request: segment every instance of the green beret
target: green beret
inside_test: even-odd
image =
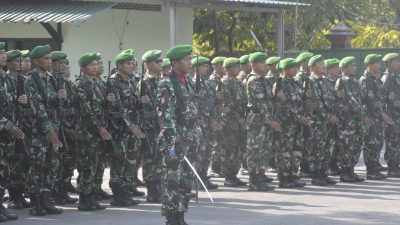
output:
[[[265,61],[267,59],[268,55],[266,53],[260,52],[256,52],[251,54],[250,53],[249,60],[251,63],[257,63],[261,61]]]
[[[18,50],[11,50],[6,52],[7,60],[8,61],[14,60],[15,59],[21,57],[21,52]]]
[[[86,53],[84,54],[80,57],[80,58],[78,62],[78,65],[82,67],[87,65],[93,62],[93,61],[97,60],[97,53]]]
[[[296,59],[291,58],[287,58],[282,60],[279,62],[279,68],[285,70],[283,69],[287,69],[297,66],[298,63]]]
[[[67,54],[65,52],[59,51],[55,51],[51,52],[51,57],[53,62],[57,61],[64,60],[67,58]]]
[[[23,58],[30,57],[30,51],[28,50],[22,50],[21,53],[21,55]]]
[[[313,56],[309,59],[308,64],[309,67],[313,66],[320,61],[323,61],[322,55],[316,55],[314,56]]]
[[[326,68],[328,69],[333,67],[338,66],[340,61],[338,59],[334,58],[330,59],[326,59],[324,62]]]
[[[275,57],[270,57],[266,60],[266,64],[269,65],[275,64],[279,62],[280,58],[281,57],[277,57],[273,56]]]
[[[309,60],[313,55],[313,53],[309,52],[303,52],[301,53],[296,57],[296,61],[299,63],[305,61],[305,60]]]
[[[353,63],[355,63],[355,57],[351,56],[347,56],[349,57],[346,57],[341,60],[340,59],[339,66],[341,68],[343,68]]]
[[[171,65],[171,63],[169,59],[163,59],[162,66],[162,67],[166,67]]]
[[[226,58],[227,57],[218,56],[214,58],[211,62],[211,64],[214,64],[223,63]]]
[[[200,56],[196,57],[194,57],[191,62],[192,62],[193,67],[194,66],[198,66],[209,63],[210,61],[210,59],[206,57]]]
[[[376,62],[381,61],[382,56],[377,54],[370,54],[365,57],[364,62],[366,65],[375,63]]]
[[[232,58],[226,58],[224,61],[223,66],[224,68],[228,68],[233,66],[241,64],[240,63],[240,59],[231,57]]]
[[[393,61],[394,60],[398,58],[399,58],[399,54],[395,53],[389,53],[387,54],[383,57],[382,61],[387,62]]]
[[[158,50],[151,50],[144,53],[144,55],[142,57],[142,61],[146,62],[150,62],[156,60],[158,58],[160,58],[162,51]]]
[[[240,64],[244,64],[249,62],[249,55],[244,55],[239,58],[240,62]]]
[[[5,49],[5,42],[0,42],[0,49]]]
[[[38,58],[39,58],[47,54],[51,53],[51,50],[50,45],[46,45],[42,46],[37,46],[32,50],[31,54],[31,58],[35,59]]]
[[[126,62],[126,61],[130,61],[134,59],[134,51],[132,49],[128,49],[126,50],[121,52],[116,56],[114,60],[116,64],[120,64]]]
[[[99,53],[95,53],[96,55],[96,60],[102,60],[101,54]]]
[[[169,49],[166,54],[166,57],[171,60],[178,60],[186,56],[191,54],[192,50],[192,46],[190,45],[176,45]]]

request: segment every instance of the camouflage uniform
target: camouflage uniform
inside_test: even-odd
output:
[[[353,77],[343,76],[338,79],[336,83],[335,90],[344,92],[344,99],[337,98],[337,110],[339,119],[338,130],[339,163],[342,168],[342,170],[352,168],[357,164],[361,152],[362,140],[362,130],[363,128],[361,122],[365,115],[365,111],[361,101],[360,94],[361,94],[359,86]],[[342,82],[340,86],[340,82]]]
[[[286,78],[282,78],[282,91],[285,96],[278,98],[276,112],[276,116],[282,127],[282,132],[276,133],[276,142],[278,147],[276,154],[276,159],[279,181],[282,182],[294,178],[302,158],[302,152],[298,145],[303,144],[301,139],[302,135],[300,131],[301,127],[297,121],[299,117],[303,112],[302,96],[303,92],[301,85],[293,79],[284,77]]]
[[[311,122],[309,126],[311,136],[306,144],[307,152],[310,153],[310,157],[309,162],[314,176],[319,177],[326,177],[326,170],[327,172],[331,152],[327,142],[329,133],[327,129],[330,125],[329,121],[334,112],[335,102],[336,101],[334,88],[329,81],[325,78],[314,75],[310,75],[310,89],[312,96],[306,100],[307,114]]]
[[[221,114],[221,119],[223,138],[221,141],[221,155],[222,171],[225,175],[226,179],[234,179],[240,168],[240,161],[245,149],[241,149],[241,141],[243,141],[240,136],[242,128],[239,123],[239,119],[245,119],[247,99],[245,90],[241,82],[235,78],[226,76],[221,80],[222,84],[222,89],[223,97],[221,107],[222,107]],[[256,172],[256,166],[252,164],[252,172]],[[258,162],[256,158],[254,162]]]
[[[276,167],[276,152],[278,147],[275,142],[276,141],[272,141],[272,145],[270,151],[271,157],[269,157],[269,159],[268,166],[274,169],[275,171]],[[269,84],[271,84],[271,89],[277,80],[280,76],[280,74],[273,74],[270,72],[268,72],[266,76],[267,82]],[[271,140],[274,140],[274,132],[269,132],[269,137],[267,137]]]
[[[384,131],[385,135],[385,141],[386,147],[385,158],[388,164],[388,172],[395,172],[394,170],[399,167],[400,161],[400,140],[399,136],[400,118],[400,76],[394,73],[390,73],[386,70],[382,78],[384,90],[384,105],[387,112],[390,117],[394,120],[395,124],[394,126],[386,126]]]
[[[330,160],[329,167],[333,169],[338,169],[338,164],[339,150],[337,142],[338,142],[338,136],[337,125],[335,124],[331,124],[331,123],[327,125],[328,138],[327,139],[327,149],[328,147],[331,154]],[[335,89],[335,87],[336,79],[333,78],[329,76],[325,76],[326,80],[329,84],[332,87],[329,89]],[[337,113],[335,111],[336,107],[333,111],[333,113]]]
[[[160,81],[157,99],[158,99],[158,107],[161,129],[159,143],[160,150],[163,156],[163,166],[162,189],[163,193],[162,200],[162,215],[169,215],[178,213],[187,212],[193,180],[193,172],[183,158],[184,155],[191,159],[195,158],[196,150],[201,139],[201,127],[197,125],[196,118],[198,114],[198,108],[194,100],[195,94],[190,78],[187,75],[185,80],[178,80],[178,76],[174,70],[170,71],[165,79]]]
[[[247,116],[247,162],[249,175],[259,174],[266,169],[266,164],[271,156],[269,152],[272,142],[268,141],[267,137],[270,129],[267,125],[269,123],[274,119],[272,115],[273,111],[272,104],[272,88],[264,76],[253,74],[247,82],[247,106],[250,111]]]
[[[150,102],[147,104],[143,104],[139,114],[140,118],[140,127],[146,136],[142,141],[141,150],[143,154],[143,178],[146,184],[148,192],[148,196],[150,195],[157,196],[161,195],[161,155],[158,149],[157,140],[160,131],[160,127],[157,110],[157,89],[159,81],[158,78],[154,78],[148,75],[144,75],[143,80],[140,80],[137,86],[138,93],[137,94],[138,96],[142,96],[146,95],[150,98]]]
[[[383,84],[381,80],[377,77],[367,72],[359,79],[359,84],[361,88],[361,98],[365,108],[367,112],[368,117],[374,122],[372,126],[368,128],[368,132],[364,137],[364,143],[363,150],[365,165],[366,163],[367,173],[378,173],[377,167],[379,164],[380,152],[382,148],[384,140],[383,131],[383,121],[381,116],[381,112],[383,112],[382,104],[384,99],[383,90]]]

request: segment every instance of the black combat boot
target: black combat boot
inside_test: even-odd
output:
[[[324,179],[327,184],[330,185],[334,185],[338,183],[334,180],[328,177],[325,169],[321,169],[321,172],[320,172],[322,179]]]
[[[96,210],[96,206],[92,204],[90,200],[89,199],[89,195],[85,194],[81,194],[79,195],[79,199],[78,210],[81,211],[94,211]]]
[[[122,195],[122,200],[126,202],[131,206],[133,205],[134,206],[140,204],[140,202],[141,201],[132,199],[130,194],[128,190],[129,188],[129,186],[125,186],[127,187],[122,187],[121,190],[122,192],[121,197]]]
[[[312,185],[321,186],[325,186],[329,185],[327,183],[322,177],[319,171],[313,171],[312,179],[311,183]]]
[[[69,193],[77,193],[76,189],[72,184],[70,180],[68,183],[67,189]]]
[[[233,181],[240,186],[246,186],[247,184],[247,182],[240,180],[236,175],[234,176],[233,177]]]
[[[177,219],[177,214],[175,213],[169,213],[171,214],[167,214],[165,215],[166,219],[166,225],[179,225],[179,223]]]
[[[189,225],[185,222],[184,217],[184,212],[178,212],[177,215],[177,219],[178,225]]]
[[[43,216],[47,215],[47,212],[43,207],[40,200],[40,195],[38,194],[31,193],[30,196],[31,208],[29,212],[30,215],[35,216]]]
[[[296,187],[302,187],[306,186],[306,181],[302,180],[299,176],[295,175],[292,175],[287,178],[291,181],[291,182],[295,184]]]
[[[261,171],[259,174],[259,179],[260,177],[261,182],[266,183],[271,183],[273,180],[273,178],[268,177],[265,173],[265,171]]]
[[[57,191],[54,190],[52,193],[52,196],[54,200],[54,203],[57,205],[63,205],[67,204],[67,202],[61,194],[61,191],[62,187],[59,187],[59,190]]]
[[[145,194],[145,193],[138,190],[136,185],[134,184],[130,184],[132,185],[127,186],[127,190],[129,195],[132,196],[144,196]]]
[[[0,222],[4,222],[7,221],[16,220],[18,219],[18,215],[12,213],[7,210],[3,205],[4,204],[0,204]],[[4,221],[4,217],[6,220]]]
[[[366,168],[367,172],[366,179],[371,180],[382,180],[387,178],[375,167],[369,166],[368,166]]]
[[[312,176],[311,171],[309,165],[309,163],[308,162],[303,160],[300,164],[300,174],[299,172],[300,177],[307,178]]]
[[[65,186],[64,184],[61,190],[61,193],[60,193],[62,197],[66,202],[68,204],[72,204],[78,202],[78,199],[77,198],[73,198],[68,195],[68,192],[66,184]]]
[[[25,208],[25,205],[21,201],[22,195],[22,191],[20,192],[18,187],[11,187],[9,188],[8,189],[9,195],[9,199],[8,206],[6,206],[10,209],[21,209]]]
[[[236,181],[235,183],[234,176],[235,175],[230,174],[226,174],[224,184],[225,187],[236,187],[240,186]]]
[[[248,190],[251,191],[261,191],[259,192],[266,191],[271,191],[275,189],[273,186],[270,186],[265,183],[260,182],[260,179],[258,175],[256,174],[250,174],[249,177],[249,186]]]
[[[88,198],[91,205],[95,206],[96,210],[102,210],[106,209],[106,207],[100,204],[96,201],[96,193],[95,195],[93,191],[92,193],[88,195]]]
[[[294,181],[294,179],[292,179],[288,176],[286,176],[280,175],[279,178],[279,187],[282,188],[293,188],[297,187],[297,186]]]
[[[145,183],[142,181],[137,177],[136,176],[133,180],[134,183],[138,186],[145,187]]]
[[[50,200],[50,192],[46,191],[44,192],[42,192],[40,196],[41,202],[41,203],[43,207],[47,212],[47,214],[52,214],[52,215],[56,214],[60,214],[64,211],[60,208],[56,208],[52,203]]]
[[[100,198],[100,200],[108,200],[112,198],[112,195],[108,193],[102,189],[100,187],[100,191],[99,189],[96,193],[97,196],[95,196]]]
[[[351,174],[351,168],[349,167],[342,167],[341,170],[340,181],[343,182],[348,182],[352,183],[357,181],[355,179]]]
[[[360,176],[354,172],[354,167],[350,167],[351,176],[355,179],[356,182],[362,182],[366,179]]]

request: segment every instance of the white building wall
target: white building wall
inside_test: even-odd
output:
[[[162,50],[164,54],[170,48],[169,21],[169,8],[162,6],[162,12],[130,10],[127,17],[128,10],[110,9],[103,11],[88,19],[80,24],[74,23],[70,23],[62,24],[63,39],[62,50],[66,52],[70,61],[72,75],[79,75],[79,69],[77,65],[78,60],[81,55],[86,52],[100,52],[104,61],[105,67],[105,72],[107,72],[108,61],[113,59],[121,50],[131,48],[135,51],[136,58],[141,59],[142,54],[148,50],[157,49]],[[0,23],[0,38],[50,38],[50,36],[44,28],[38,23],[33,22],[29,24]],[[177,10],[178,32],[178,43],[187,44],[192,44],[193,26],[193,13],[192,9],[183,9],[181,8]],[[127,19],[128,24],[126,25],[124,34],[121,40],[125,18]],[[120,38],[122,43],[120,46]]]

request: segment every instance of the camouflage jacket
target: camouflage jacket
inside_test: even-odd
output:
[[[309,77],[310,73],[306,71],[302,70],[299,70],[294,78],[295,81],[302,83]]]
[[[215,106],[216,98],[215,93],[213,89],[213,87],[210,81],[204,77],[200,77],[200,88],[199,93],[196,94],[198,106],[199,114],[203,122],[203,126],[207,126],[213,121],[217,119],[216,116],[216,104]],[[193,80],[195,81],[194,85],[196,90],[196,75]]]
[[[253,121],[256,122],[261,122],[267,124],[271,122],[275,119],[274,117],[272,84],[269,84],[269,81],[264,76],[258,75],[252,73],[247,83],[247,107],[250,111],[248,118],[252,118],[252,115],[257,114],[263,116],[262,121]]]
[[[226,76],[222,80],[222,89],[223,97],[222,102],[221,121],[222,125],[229,128],[235,130],[239,130],[239,125],[238,120],[241,118],[245,119],[246,113],[246,107],[247,103],[246,94],[245,90],[242,84],[237,78],[233,78]]]
[[[0,139],[4,138],[8,139],[9,137],[8,133],[6,131],[12,127],[13,126],[12,117],[13,113],[12,96],[8,93],[7,89],[7,85],[5,81],[5,74],[0,69]]]
[[[140,104],[140,112],[139,114],[141,127],[148,129],[155,127],[159,127],[159,123],[157,109],[157,93],[159,81],[159,78],[154,78],[147,74],[138,82],[136,89],[137,91],[136,95],[141,97],[147,95],[151,101],[147,104]]]
[[[344,95],[344,99],[337,98],[337,109],[338,113],[342,118],[351,117],[357,119],[361,119],[366,116],[366,112],[363,106],[361,98],[361,92],[360,87],[357,82],[354,78],[343,75],[336,81],[335,88],[335,92],[343,91]]]
[[[359,83],[361,90],[361,99],[363,104],[366,109],[368,116],[374,117],[377,118],[381,118],[380,114],[383,110],[382,106],[384,99],[383,84],[381,80],[377,77],[373,75],[370,74],[366,71],[363,76],[359,79]]]
[[[284,77],[282,80],[282,88],[283,96],[277,99],[277,117],[283,124],[289,121],[296,122],[299,116],[303,115],[304,111],[303,106],[303,89],[300,83],[291,78]]]
[[[57,130],[56,121],[56,108],[58,103],[57,92],[51,83],[51,79],[54,79],[51,74],[47,72],[45,76],[39,75],[35,69],[29,73],[29,76],[26,80],[24,85],[25,87],[25,92],[28,98],[29,104],[33,109],[35,115],[33,119],[32,135],[40,135],[47,134],[51,130]]]
[[[196,136],[193,130],[196,125],[196,119],[198,115],[198,108],[195,99],[195,92],[192,81],[189,76],[185,75],[185,81],[181,80],[178,80],[178,76],[174,70],[172,70],[167,74],[166,78],[160,81],[157,93],[158,110],[160,121],[161,131],[164,136],[167,136],[171,146],[177,143],[190,142],[196,142]]]
[[[327,122],[332,115],[334,115],[335,106],[336,102],[336,95],[334,87],[330,81],[325,77],[320,78],[315,75],[310,75],[310,88],[312,95],[311,99],[310,104],[307,104],[309,114],[312,118],[321,120]]]
[[[383,94],[384,108],[390,115],[395,117],[398,118],[400,117],[400,76],[394,73],[390,73],[387,71],[385,71],[382,77],[383,87]]]
[[[237,77],[237,79],[241,82],[242,82],[246,79],[247,75],[242,69]]]
[[[272,83],[272,85],[276,83],[277,80],[280,76],[280,74],[273,74],[269,72],[268,72],[266,76],[266,78],[271,85]]]

